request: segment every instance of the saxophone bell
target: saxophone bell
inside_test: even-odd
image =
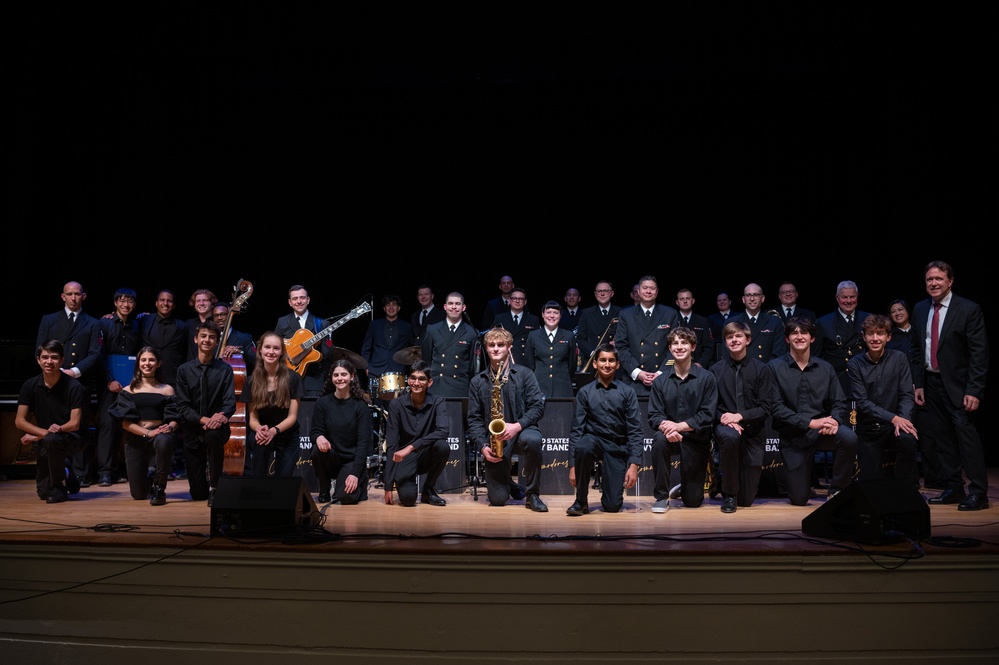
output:
[[[502,457],[504,450],[504,442],[498,438],[505,430],[506,424],[504,420],[497,418],[490,421],[488,427],[490,434],[490,448],[496,457]]]

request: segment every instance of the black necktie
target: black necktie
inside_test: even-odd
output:
[[[684,326],[689,324],[689,317],[683,317]]]
[[[786,308],[786,316],[787,318],[791,318],[792,316],[792,311],[789,307],[787,310]]]
[[[742,414],[745,408],[743,387],[743,383],[741,377],[742,363],[735,363],[735,370],[736,373],[735,382],[736,412]]]
[[[756,321],[757,321],[756,317],[750,317],[751,325],[755,325]]]
[[[519,325],[519,321],[520,319],[519,315],[514,315],[513,318],[514,326]]]
[[[853,321],[853,317],[852,315],[848,315],[846,318],[846,322],[848,325],[852,325]]]
[[[427,316],[427,311],[423,310],[421,315],[420,324],[422,326],[425,324]]]
[[[645,317],[648,319],[651,319],[651,310],[647,310],[645,313]]]
[[[208,388],[207,373],[208,365],[200,365],[201,372],[200,383],[200,415],[204,416],[208,416]]]
[[[450,324],[450,332],[453,333],[456,331],[456,325],[452,324],[451,326]]]
[[[75,312],[70,312],[68,318],[70,324],[74,323],[75,319]]]
[[[608,310],[604,309],[602,310],[602,314],[605,318],[608,314]]]
[[[550,343],[553,343],[555,334],[554,332],[550,332],[549,335],[549,339]]]

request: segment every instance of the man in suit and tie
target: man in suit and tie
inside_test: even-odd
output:
[[[85,397],[80,443],[75,447],[72,458],[72,467],[69,482],[75,489],[79,479],[92,478],[96,472],[96,458],[92,439],[88,434],[88,428],[91,399],[96,387],[95,379],[99,372],[100,333],[97,320],[83,311],[83,304],[86,298],[86,294],[80,282],[71,281],[64,284],[61,296],[64,306],[59,310],[42,317],[37,334],[35,348],[40,348],[47,340],[59,340],[63,345],[61,372],[80,381]]]
[[[750,345],[748,354],[766,364],[772,359],[788,352],[788,347],[784,332],[784,324],[778,316],[762,311],[765,296],[760,285],[755,283],[751,283],[746,285],[743,291],[742,301],[745,306],[745,311],[729,317],[728,321],[744,321],[750,328]]]
[[[510,307],[508,311],[502,312],[495,317],[493,325],[498,325],[509,331],[513,337],[513,345],[511,349],[511,356],[516,364],[526,364],[527,340],[530,333],[542,326],[540,318],[526,311],[527,298],[525,289],[515,288],[510,292]]]
[[[576,334],[581,314],[580,302],[581,296],[577,288],[569,288],[566,292],[564,298],[565,306],[561,308],[561,315],[559,326]]]
[[[684,288],[677,291],[676,302],[679,314],[679,325],[692,330],[697,338],[697,345],[693,357],[693,362],[701,367],[706,368],[712,364],[715,352],[715,344],[709,320],[705,317],[692,311],[693,306],[696,301],[690,289]]]
[[[611,322],[619,315],[621,308],[610,301],[615,293],[611,283],[607,281],[599,281],[595,287],[594,294],[597,304],[583,309],[580,315],[576,337],[583,366],[590,359],[599,343],[604,342],[608,343],[613,342],[616,326],[611,326]],[[604,340],[599,339],[607,332]]]
[[[779,285],[778,296],[781,304],[777,311],[782,321],[786,323],[786,321],[793,317],[805,318],[814,322],[817,318],[814,311],[797,306],[798,292],[794,284],[789,281],[784,281]]]
[[[513,278],[509,275],[505,275],[500,278],[499,285],[500,295],[496,298],[489,300],[486,305],[481,322],[480,331],[484,332],[493,326],[495,317],[499,314],[508,310],[510,306],[510,296],[515,286]]]
[[[414,332],[414,345],[421,345],[429,325],[443,321],[446,317],[443,308],[435,305],[433,289],[428,284],[423,284],[418,287],[417,298],[420,308],[412,314],[410,321]]]
[[[715,349],[713,356],[714,359],[721,359],[726,357],[727,351],[724,346],[723,333],[723,328],[734,314],[731,310],[731,301],[728,292],[719,292],[716,297],[716,305],[718,311],[708,315],[708,319],[710,323]]]
[[[478,331],[463,318],[466,307],[463,294],[456,292],[450,292],[447,297],[444,306],[446,317],[444,321],[429,325],[421,346],[421,358],[431,364],[430,375],[432,383],[428,389],[429,394],[450,398],[467,398],[472,377],[477,371],[476,361],[480,349]]]
[[[188,337],[194,334],[186,323],[175,317],[175,293],[165,288],[158,293],[155,305],[156,314],[138,318],[139,331],[143,346],[152,346],[160,352],[163,382],[175,387],[177,368],[186,361],[189,345]]]
[[[938,476],[946,487],[940,495],[929,499],[930,504],[958,504],[958,510],[970,511],[988,508],[988,477],[983,445],[975,420],[986,387],[989,357],[989,349],[984,316],[979,304],[951,293],[954,277],[952,266],[942,261],[932,261],[925,267],[924,276],[928,298],[915,305],[912,318],[913,332],[912,370],[917,405],[924,406],[925,415],[918,420],[920,449],[935,451],[941,467]],[[962,472],[970,485],[966,493]]]
[[[846,279],[837,285],[836,296],[838,307],[835,311],[820,317],[815,321],[815,339],[812,346],[812,355],[823,359],[833,365],[845,394],[849,399],[851,393],[850,380],[847,373],[847,364],[852,357],[866,352],[861,325],[869,313],[858,310],[858,288],[855,282]]]
[[[299,333],[298,339],[308,339],[325,328],[325,321],[313,315],[309,310],[310,299],[307,289],[299,283],[289,289],[288,305],[293,309],[291,313],[278,319],[274,330],[286,340],[290,340],[303,328],[308,333]],[[320,353],[319,358],[307,364],[303,373],[301,372],[306,397],[318,397],[322,395],[324,383],[331,362],[332,342],[328,336],[310,350]]]
[[[645,275],[639,282],[639,304],[621,311],[615,337],[615,343],[626,380],[630,382],[639,397],[650,395],[650,386],[667,360],[671,358],[667,339],[671,331],[677,327],[678,313],[673,307],[657,304],[659,286],[655,275]]]

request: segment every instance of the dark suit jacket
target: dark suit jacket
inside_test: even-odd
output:
[[[74,323],[70,324],[64,308],[59,311],[43,316],[40,322],[35,349],[49,339],[56,339],[64,343],[64,359],[62,365],[64,369],[77,368],[81,372],[80,381],[86,390],[91,391],[95,388],[95,378],[100,374],[99,365],[99,354],[92,352],[92,348],[99,348],[99,328],[97,319],[83,312],[79,312]]]
[[[575,374],[578,355],[576,342],[572,331],[560,327],[556,329],[554,343],[549,341],[547,330],[543,326],[529,333],[527,340],[527,351],[525,357],[525,365],[533,371],[543,394],[548,398],[574,398],[573,385],[573,378]]]
[[[751,323],[750,319],[745,311],[730,316],[726,323],[735,320],[741,320],[750,326],[752,336],[748,350],[749,354],[765,363],[788,352],[788,347],[784,335],[784,325],[780,318],[761,310],[757,316],[756,324]],[[719,358],[728,356],[727,350],[722,356],[719,348]],[[724,345],[723,338],[720,345]]]
[[[584,308],[581,312],[578,327],[575,336],[582,360],[584,366],[594,351],[601,336],[606,331],[611,320],[620,314],[621,308],[610,303],[606,320],[602,314],[600,306],[596,305]],[[613,326],[602,341],[609,342],[613,341],[617,326]]]
[[[488,301],[484,310],[481,323],[480,332],[484,332],[493,326],[495,317],[502,312],[509,310],[509,304],[505,303],[501,297],[497,297]]]
[[[435,303],[433,308],[428,315],[427,320],[421,325],[420,320],[423,310],[419,308],[411,317],[410,322],[414,332],[414,345],[420,345],[426,332],[426,330],[429,325],[443,321],[446,317],[446,313],[443,308]]]
[[[429,326],[421,346],[422,359],[431,363],[431,375],[434,383],[428,390],[428,394],[450,397],[468,398],[470,380],[477,371],[476,364],[480,346],[478,332],[464,320],[453,335],[450,331],[446,320]]]
[[[321,358],[307,366],[303,377],[303,385],[305,392],[305,396],[312,397],[320,396],[331,365],[332,340],[328,335],[312,349],[320,352]],[[274,330],[286,340],[290,340],[301,328],[296,315],[292,312],[278,319]],[[313,334],[320,332],[327,326],[325,321],[314,316],[310,311],[306,323],[306,328]]]
[[[162,363],[162,374],[164,383],[175,386],[177,369],[185,362],[187,358],[189,339],[193,338],[193,332],[188,327],[186,323],[173,316],[163,320],[159,313],[143,316],[138,319],[139,333],[143,346],[152,346],[160,352]],[[158,325],[162,330],[156,330]],[[162,320],[163,324],[158,323]]]
[[[393,340],[387,339],[385,331],[388,321],[383,317],[370,322],[361,346],[361,354],[368,362],[368,370],[371,376],[380,376],[385,373],[404,373],[406,366],[393,360],[394,354],[415,344],[412,326],[409,322],[400,319],[396,319],[396,334]]]
[[[715,356],[715,343],[713,334],[711,328],[711,324],[707,317],[691,312],[689,324],[684,324],[682,317],[682,313],[678,313],[678,325],[685,325],[696,333],[697,337],[697,347],[693,355],[693,362],[699,364],[704,368],[708,368],[712,363]]]
[[[795,305],[793,313],[793,317],[804,318],[814,322],[818,319],[814,311]],[[786,313],[783,306],[778,306],[776,309],[782,321],[786,323],[787,319]]]
[[[527,338],[531,332],[543,326],[539,317],[523,310],[518,325],[514,325],[513,318],[509,309],[495,316],[494,325],[500,325],[513,335],[513,343],[512,352],[514,360],[517,364],[526,364]]]
[[[650,372],[658,372],[670,357],[667,340],[669,334],[677,325],[678,313],[676,309],[662,304],[655,304],[650,322],[646,322],[643,307],[635,306],[624,309],[619,313],[619,321],[615,337],[615,345],[618,351],[625,380],[633,386],[639,396],[649,396],[649,389],[640,381],[632,381],[631,376],[635,369]]]
[[[577,306],[575,315],[569,313],[568,309],[564,305],[561,308],[561,316],[559,326],[560,327],[576,332],[583,308],[578,306]]]
[[[963,395],[970,395],[982,399],[986,385],[989,356],[989,349],[983,312],[979,304],[953,294],[938,340],[937,354],[940,376],[949,401],[954,409],[963,410]],[[926,335],[933,300],[928,298],[915,304],[911,321],[913,329],[912,335],[913,359],[912,368],[913,380],[916,388],[924,388]]]
[[[725,346],[722,332],[724,327],[732,317],[736,315],[736,312],[729,310],[729,319],[725,319],[720,312],[715,312],[707,316],[711,328],[715,351],[713,357],[713,362],[728,356],[728,352]]]
[[[847,363],[853,356],[865,353],[866,347],[861,330],[861,323],[870,314],[859,310],[854,311],[852,329],[848,329],[838,308],[832,312],[822,316],[815,320],[816,333],[811,352],[813,356],[819,357],[832,364],[839,378],[845,394],[850,395],[852,390],[847,372]]]

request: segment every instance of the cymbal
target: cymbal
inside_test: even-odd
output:
[[[340,359],[348,359],[358,371],[367,369],[368,365],[367,361],[361,355],[342,347],[334,347],[331,354],[331,357],[334,362]]]
[[[411,346],[396,352],[393,356],[393,361],[407,366],[422,358],[422,348],[419,346]]]

